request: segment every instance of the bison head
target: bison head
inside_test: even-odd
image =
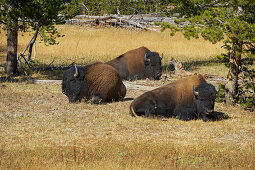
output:
[[[202,116],[203,120],[206,121],[209,119],[206,116],[206,114],[211,112],[214,110],[214,106],[217,92],[214,86],[210,84],[204,83],[202,84],[201,84],[197,87],[194,90],[194,86],[192,90],[196,100],[196,109],[199,116]]]
[[[161,61],[163,57],[163,53],[161,57],[159,55],[157,52],[147,52],[146,54],[145,52],[144,61],[145,71],[149,78],[157,80],[159,79],[162,73],[162,68]]]
[[[64,72],[62,82],[62,93],[66,95],[71,103],[78,101],[81,101],[82,97],[82,91],[85,87],[85,72],[84,68],[75,66],[71,68]]]

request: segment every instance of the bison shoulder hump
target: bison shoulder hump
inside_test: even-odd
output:
[[[98,82],[99,81],[110,81],[112,83],[117,80],[118,82],[120,79],[120,77],[116,69],[113,67],[107,64],[101,63],[95,63],[97,64],[90,65],[87,70],[86,75],[86,79],[88,80],[92,79],[91,80]]]

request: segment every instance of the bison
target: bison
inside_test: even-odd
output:
[[[125,80],[127,80],[146,79],[147,78],[157,80],[159,79],[162,73],[162,70],[161,61],[164,55],[162,54],[161,58],[157,52],[152,52],[147,48],[145,47],[141,47],[127,52],[112,60],[105,63],[114,67],[119,73],[121,78]]]
[[[212,84],[208,84],[202,75],[192,75],[176,81],[164,86],[145,93],[138,97],[131,103],[130,108],[130,113],[132,116],[159,117],[169,118],[170,117],[175,117],[182,120],[187,120],[201,118],[205,121],[208,121],[207,113],[213,112],[217,92],[215,88]]]
[[[122,100],[126,94],[126,88],[121,79],[116,69],[108,65],[103,63],[98,62],[82,67],[78,67],[74,66],[64,72],[62,82],[62,91],[68,98],[71,103],[85,99],[85,102],[89,100],[96,104],[105,102],[118,101]]]

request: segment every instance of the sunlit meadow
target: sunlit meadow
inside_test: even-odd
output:
[[[255,119],[254,112],[247,111],[237,106],[233,108],[222,103],[216,103],[215,111],[224,116],[214,121],[206,122],[199,120],[194,120],[186,122],[171,118],[166,121],[154,119],[134,118],[129,115],[129,106],[132,101],[117,102],[100,105],[92,105],[88,103],[80,103],[72,104],[68,103],[67,97],[61,93],[61,87],[60,83],[42,84],[34,84],[27,82],[27,76],[23,75],[13,79],[6,80],[1,78],[0,89],[0,169],[255,169]],[[46,65],[51,63],[55,66],[68,65],[75,62],[81,65],[96,61],[104,62],[114,58],[127,51],[144,45],[151,50],[164,54],[163,64],[167,67],[172,57],[184,63],[185,69],[193,73],[210,74],[224,77],[228,71],[223,64],[216,61],[215,56],[224,52],[221,42],[213,45],[201,39],[186,40],[180,33],[171,38],[168,32],[131,31],[126,29],[106,28],[97,28],[65,25],[57,27],[64,36],[57,39],[60,44],[53,46],[46,46],[38,41],[36,45],[36,56],[31,56],[36,62]],[[5,64],[6,50],[6,39],[5,32],[1,31],[0,38],[0,65]],[[19,53],[23,51],[34,33],[19,33]],[[128,89],[126,98],[135,98],[146,91]],[[39,72],[30,74],[37,78],[50,79],[52,73]],[[61,79],[61,76],[56,76],[55,79]],[[1,77],[5,74],[1,72]]]

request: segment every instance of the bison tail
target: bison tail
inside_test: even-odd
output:
[[[136,117],[137,116],[134,110],[134,102],[132,102],[130,106],[130,113],[132,117]]]

